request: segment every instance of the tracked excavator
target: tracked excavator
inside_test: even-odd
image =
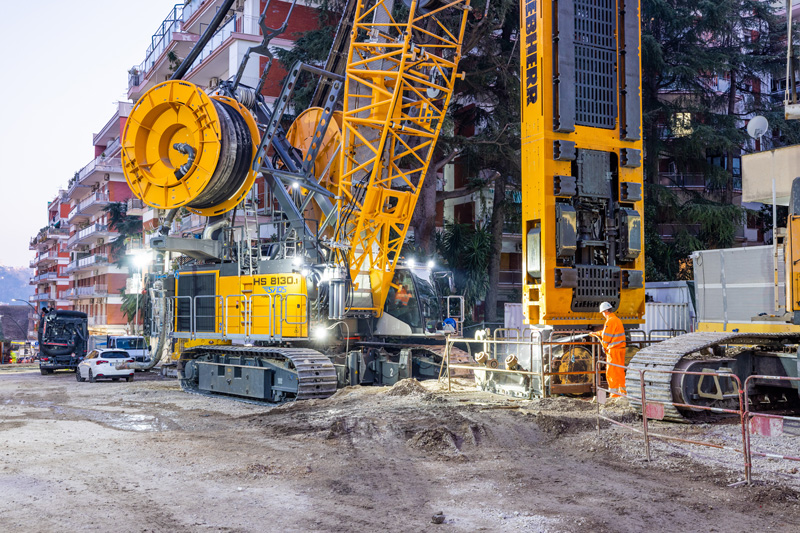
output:
[[[297,63],[289,71],[278,97],[269,105],[261,92],[273,61],[269,42],[285,31],[295,3],[280,26],[268,26],[269,1],[259,20],[263,41],[246,52],[235,76],[210,93],[182,78],[228,15],[234,0],[226,0],[200,39],[170,79],[146,91],[132,109],[122,138],[122,166],[133,193],[150,207],[165,211],[161,232],[149,242],[157,254],[153,301],[159,346],[177,344],[179,378],[184,389],[205,394],[223,394],[255,401],[277,402],[328,397],[341,385],[391,384],[404,377],[436,377],[442,350],[435,342],[460,325],[464,300],[450,294],[452,276],[421,263],[404,262],[401,250],[457,77],[469,0],[348,1],[326,68]],[[302,72],[316,77],[315,106],[298,114],[291,126],[284,130],[284,117],[292,105],[292,95]],[[200,239],[170,235],[168,228],[180,209],[209,218]],[[259,220],[251,212],[253,183],[261,174],[275,203],[275,215],[268,221]],[[251,53],[268,58],[255,88],[241,83]],[[322,343],[314,339],[317,334],[335,337]],[[246,222],[237,223],[237,209]]]

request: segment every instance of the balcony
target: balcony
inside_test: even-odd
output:
[[[38,275],[31,278],[31,284],[35,284],[58,280],[59,276],[57,272],[49,272],[43,273]]]
[[[31,301],[35,301],[38,302],[51,300],[51,294],[48,290],[48,292],[43,292],[34,294],[31,298]]]
[[[670,187],[682,188],[701,191],[709,189],[705,175],[702,173],[681,173],[659,172],[659,185]],[[739,176],[733,176],[733,190],[740,193],[742,189],[742,178]]]
[[[44,233],[44,242],[50,241],[54,242],[55,241],[69,237],[69,227],[60,227],[48,226]]]
[[[241,15],[237,13],[226,21],[215,33],[203,49],[187,73],[185,79],[201,86],[207,86],[211,84],[211,78],[216,77],[229,70],[229,57],[225,50],[237,39],[256,42],[261,41],[258,36],[257,21],[255,17]],[[256,71],[248,67],[249,74],[247,83],[255,83],[255,79],[251,75]]]
[[[106,316],[104,315],[100,315],[96,316],[93,316],[88,318],[88,326],[99,326],[106,325]]]
[[[44,254],[40,254],[35,261],[36,265],[45,265],[53,263],[58,262],[59,257],[57,251],[51,251]]]
[[[174,221],[171,227],[171,231],[178,234],[186,232],[191,232],[203,228],[205,224],[206,217],[200,215],[192,214],[188,216],[184,216],[180,221]]]
[[[105,157],[101,155],[93,160],[81,169],[78,173],[78,177],[77,181],[85,185],[94,185],[104,180],[100,173],[115,173],[122,174],[122,168],[120,158]]]
[[[104,254],[95,254],[78,260],[78,268],[82,269],[90,267],[104,265],[108,264],[108,257]]]
[[[66,270],[69,273],[71,273],[83,270],[88,270],[102,266],[108,265],[108,257],[104,254],[96,254],[78,259],[69,264]]]
[[[118,137],[107,145],[103,152],[107,158],[114,158],[117,156],[121,146],[121,139],[122,138]]]
[[[70,238],[67,243],[68,247],[73,247],[79,244],[88,244],[96,239],[116,236],[119,234],[111,230],[104,224],[94,223],[85,228],[82,229],[71,237]]]
[[[108,196],[106,193],[95,192],[80,202],[77,207],[81,214],[85,214],[90,216],[95,214],[101,210],[102,208],[110,203]]]
[[[188,4],[184,5],[182,14],[183,22],[185,23],[189,22],[192,17],[197,13],[201,11],[205,8],[211,7],[211,5],[215,3],[213,0],[191,0]],[[212,16],[216,11],[215,9]]]
[[[199,38],[198,34],[184,32],[181,27],[184,19],[184,8],[183,4],[177,4],[169,12],[151,38],[151,44],[147,49],[145,59],[138,65],[133,66],[128,72],[128,96],[133,100],[137,100],[140,94],[171,75],[174,67],[166,58],[168,52],[173,51],[177,57],[186,57],[194,44]]]
[[[134,216],[139,216],[143,214],[146,209],[150,208],[144,204],[142,200],[132,197],[127,200],[127,207],[126,214]]]

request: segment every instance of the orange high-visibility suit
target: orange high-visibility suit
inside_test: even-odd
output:
[[[412,295],[406,290],[405,285],[401,285],[400,290],[396,292],[395,299],[396,301],[402,303],[403,305],[407,305]]]
[[[624,366],[625,362],[626,344],[624,327],[620,319],[613,313],[609,313],[602,334],[602,344],[607,356],[607,361],[614,364]],[[610,365],[606,367],[606,376],[610,389],[624,390],[625,384],[625,369]]]

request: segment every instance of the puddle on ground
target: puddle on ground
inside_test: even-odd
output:
[[[66,418],[70,420],[83,420],[97,423],[108,428],[126,431],[143,432],[153,432],[178,429],[178,425],[170,419],[163,419],[157,416],[141,414],[134,414],[103,411],[58,405],[48,401],[38,401],[7,399],[2,403],[7,404],[13,404],[50,410],[57,418]],[[43,413],[30,413],[25,418],[30,419],[54,418]]]
[[[152,432],[176,429],[177,425],[172,420],[163,420],[157,416],[139,414],[117,413],[93,410],[60,406],[52,406],[51,408],[56,415],[63,415],[74,420],[87,420],[114,429],[139,432]]]

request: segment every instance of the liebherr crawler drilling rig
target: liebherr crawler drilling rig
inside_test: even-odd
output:
[[[438,370],[436,350],[423,345],[425,339],[444,335],[441,286],[446,286],[447,276],[401,264],[401,249],[456,80],[469,0],[415,0],[406,5],[390,0],[350,3],[345,11],[353,17],[340,26],[328,71],[301,63],[292,67],[273,106],[260,94],[272,60],[268,41],[285,31],[288,18],[279,29],[266,26],[269,1],[259,21],[264,41],[247,52],[236,75],[211,94],[181,79],[234,2],[226,0],[202,37],[171,79],[148,90],[130,112],[122,144],[123,168],[130,188],[149,206],[166,211],[165,227],[180,208],[210,218],[201,240],[161,234],[150,241],[163,266],[165,253],[177,252],[191,259],[160,279],[155,301],[161,342],[177,338],[182,346],[178,370],[184,389],[270,401],[329,397],[338,384],[389,383],[412,375],[433,377]],[[266,233],[258,234],[253,223],[234,228],[235,212],[247,211],[247,197],[258,174],[263,175],[281,212]],[[318,106],[301,113],[286,131],[282,121],[299,75],[305,71],[319,77]],[[252,52],[269,57],[257,87],[246,87],[240,80]],[[327,354],[316,350],[310,333],[339,327],[343,340]],[[407,339],[403,345],[392,344],[397,337]]]

